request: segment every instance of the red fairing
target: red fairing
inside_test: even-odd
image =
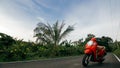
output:
[[[87,54],[92,54],[93,51],[94,55],[96,53],[97,43],[91,40],[92,41],[90,41],[85,45],[85,49],[84,53]]]
[[[87,44],[86,43],[84,53],[87,54],[91,54],[92,53],[91,46],[90,46]]]
[[[86,54],[92,54],[92,51],[89,49],[87,49],[83,52]]]

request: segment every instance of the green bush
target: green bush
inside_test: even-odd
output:
[[[19,61],[28,60],[32,60],[37,59],[35,60],[42,58],[42,57],[45,58],[61,57],[66,56],[73,56],[83,54],[83,47],[81,46],[57,46],[53,47],[52,45],[52,47],[48,46],[44,46],[36,44],[29,44],[25,42],[21,42],[19,43],[18,43],[11,45],[11,47],[7,49],[0,53],[1,54],[0,57],[0,62],[13,61]]]
[[[35,60],[43,58],[51,58],[58,57],[69,56],[73,56],[83,54],[83,45],[71,45],[71,43],[67,43],[64,45],[58,45],[54,46],[50,44],[43,44],[45,45],[41,44],[36,44],[32,42],[26,42],[22,40],[13,39],[13,38],[9,36],[5,36],[4,38],[4,34],[2,38],[0,38],[0,62],[4,62],[17,61],[31,60]],[[7,39],[8,37],[9,39],[9,40]],[[10,41],[12,40],[13,42]],[[5,42],[6,41],[8,42]]]
[[[120,49],[116,49],[114,52],[114,54],[116,54],[120,59]]]

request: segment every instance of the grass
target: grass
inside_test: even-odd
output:
[[[118,49],[117,49],[112,53],[116,54],[120,59],[120,48]]]

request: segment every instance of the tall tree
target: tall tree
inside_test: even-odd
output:
[[[56,21],[56,23],[51,26],[51,25],[47,23],[47,24],[42,23],[38,23],[36,28],[34,30],[35,36],[33,36],[37,38],[36,41],[39,42],[45,43],[48,44],[52,44],[56,46],[57,44],[58,46],[62,38],[66,37],[70,32],[74,30],[73,26],[71,26],[69,25],[63,32],[63,26],[64,28],[65,24],[63,21],[60,25],[58,21]]]
[[[12,37],[6,34],[2,33],[0,33],[0,47],[3,46],[3,47],[7,47],[14,43],[15,41]]]

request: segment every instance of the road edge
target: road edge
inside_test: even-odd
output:
[[[80,57],[81,55],[78,56],[70,56],[62,57],[50,58],[43,59],[33,60],[20,61],[16,61],[8,62],[0,62],[0,64],[9,64],[20,63],[24,63],[37,62],[47,61],[51,61],[52,59],[52,61],[57,60],[63,60],[67,59],[65,60],[77,57]]]
[[[120,58],[117,57],[117,55],[113,54],[118,61],[120,62]]]

